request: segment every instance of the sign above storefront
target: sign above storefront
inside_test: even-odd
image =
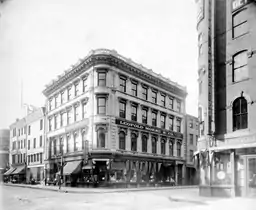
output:
[[[179,138],[183,138],[183,134],[177,132],[161,129],[154,127],[149,126],[127,121],[119,119],[116,119],[116,124],[121,125],[127,126],[128,127],[137,129],[145,131],[152,132],[159,134],[165,135],[167,136]]]
[[[249,3],[250,3],[251,0],[232,0],[232,11],[234,11],[244,6]]]

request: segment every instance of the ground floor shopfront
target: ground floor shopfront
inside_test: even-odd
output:
[[[207,151],[201,152],[196,156],[200,159],[200,195],[205,196],[217,196],[226,197],[243,196],[256,197],[256,147],[249,147],[245,148],[235,148],[231,149],[223,148],[211,148]]]
[[[4,178],[5,182],[20,183],[26,183],[26,166],[25,164],[22,164],[18,165],[12,165],[9,170],[4,173]]]
[[[63,175],[62,179],[65,186],[88,187],[98,186],[101,187],[128,187],[159,186],[182,185],[185,181],[185,173],[184,175],[185,167],[183,161],[172,158],[145,156],[137,154],[124,154],[121,152],[112,152],[106,151],[102,152],[98,151],[91,152],[87,161],[85,162],[82,155],[74,157],[63,157],[63,171],[61,174],[61,159],[49,161],[45,170],[47,179],[49,184],[56,184],[56,182],[62,173]]]

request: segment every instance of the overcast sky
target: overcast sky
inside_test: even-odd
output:
[[[198,92],[197,79],[197,43],[196,20],[196,6],[193,0],[72,0],[7,0],[0,5],[0,86],[0,128],[8,128],[10,124],[14,122],[17,117],[22,117],[23,113],[21,107],[21,80],[23,80],[23,102],[37,106],[42,106],[46,103],[42,92],[46,84],[77,62],[78,59],[86,56],[90,50],[100,48],[114,49],[120,54],[131,59],[156,72],[182,85],[187,86],[188,93],[186,111],[190,114],[197,115],[197,96]]]

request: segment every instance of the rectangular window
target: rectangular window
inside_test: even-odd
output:
[[[23,141],[22,139],[20,144],[21,150],[23,147]]]
[[[181,132],[181,120],[179,119],[178,118],[176,124],[177,122],[177,132]]]
[[[161,106],[164,106],[165,108],[166,99],[165,95],[162,95],[162,93],[160,99],[161,97]]]
[[[237,82],[248,78],[248,65],[247,67],[248,61],[248,56],[247,51],[244,51],[240,52],[234,56],[233,57],[233,82]]]
[[[234,14],[232,18],[232,34],[233,38],[236,38],[245,35],[247,32],[248,34],[248,28],[247,15],[247,10],[241,10],[241,11]]]
[[[57,143],[56,139],[54,140],[53,141],[53,154],[56,155],[57,153]]]
[[[52,131],[52,118],[49,118],[49,131]]]
[[[78,139],[76,133],[74,136],[74,151],[78,151]]]
[[[20,129],[18,129],[18,136],[20,136]]]
[[[146,87],[142,87],[142,98],[145,100],[147,100],[148,96],[148,88]]]
[[[165,154],[166,152],[165,144],[165,140],[161,140],[161,154]]]
[[[142,123],[147,124],[147,116],[148,114],[147,111],[148,113],[147,109],[142,109]]]
[[[125,92],[126,92],[126,79],[124,78],[120,78],[120,91]]]
[[[26,140],[24,140],[24,148],[26,148]]]
[[[28,155],[28,164],[29,164],[31,160],[30,159],[30,155]]]
[[[28,129],[28,135],[32,134],[31,133],[31,128],[29,124]]]
[[[189,137],[191,146],[192,145],[194,144],[193,138],[193,134],[190,134]]]
[[[75,96],[78,96],[79,94],[79,83],[75,83],[74,86],[74,92]]]
[[[157,92],[153,91],[152,92],[152,101],[153,103],[157,103]]]
[[[67,90],[67,100],[69,101],[71,98],[71,88],[70,86]]]
[[[169,130],[173,130],[173,116],[170,116],[169,119]]]
[[[40,146],[41,148],[43,144],[43,140],[41,135],[40,137]]]
[[[190,150],[190,162],[193,162],[193,152],[194,154],[193,150]]]
[[[42,160],[42,153],[40,153],[40,163],[44,162]]]
[[[37,153],[37,162],[39,162],[39,153]]]
[[[35,162],[33,160],[33,155],[29,155],[31,156],[31,162]]]
[[[20,149],[20,141],[18,141],[18,149]]]
[[[166,121],[166,116],[163,114],[161,114],[161,128],[164,129],[165,129]]]
[[[124,118],[126,118],[126,102],[122,101],[119,103],[119,117]]]
[[[61,92],[60,96],[61,98],[61,104],[65,103],[64,102],[64,92],[65,91]]]
[[[55,115],[54,118],[54,129],[57,129],[57,122],[58,118],[57,120],[57,115]]]
[[[63,125],[63,114],[65,113],[60,113],[60,127],[64,126]]]
[[[82,83],[83,81],[83,92],[87,91],[86,90],[87,85],[86,80],[87,79],[83,79]]]
[[[78,107],[75,106],[74,109],[74,120],[75,122],[78,121],[78,116],[79,118],[78,113]]]
[[[28,140],[28,150],[30,150],[30,140]]]
[[[66,137],[67,145],[66,143],[67,147],[66,145],[67,153],[70,152],[70,144],[71,144],[70,140],[70,136],[69,135]]]
[[[152,116],[151,114],[152,120],[152,126],[157,126],[157,113],[156,112],[152,112]]]
[[[179,101],[177,101],[177,110],[180,114],[181,110],[181,102]]]
[[[133,96],[137,96],[137,84],[135,83],[130,84],[132,85],[132,94]]]
[[[21,128],[21,135],[23,135],[23,128]]]
[[[24,134],[26,134],[26,131],[27,129],[25,125],[24,130]]]
[[[98,86],[106,86],[106,72],[98,72]]]
[[[106,114],[106,98],[104,97],[98,97],[97,100],[97,114]]]
[[[50,99],[49,102],[49,109],[51,112],[52,108],[52,99]]]
[[[136,121],[137,121],[137,105],[132,105],[131,110],[131,120]]]
[[[86,107],[86,103],[84,103],[82,104],[83,116],[83,120],[86,116],[86,112],[87,114]]]
[[[152,137],[152,153],[155,154],[157,153],[157,141],[155,137]]]
[[[36,138],[34,138],[34,148],[36,148]]]
[[[58,96],[56,96],[55,99],[55,108],[58,107]]]
[[[67,113],[67,124],[68,126],[71,122],[71,110],[68,110]]]
[[[173,98],[170,98],[169,96],[169,109],[173,109]]]
[[[41,119],[40,122],[40,130],[44,129],[43,128],[43,119]]]

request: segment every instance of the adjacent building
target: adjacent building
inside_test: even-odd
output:
[[[10,147],[9,156],[10,168],[5,174],[9,181],[21,183],[30,183],[32,178],[36,181],[41,181],[44,177],[44,162],[43,164],[44,156],[44,151],[45,133],[44,126],[45,108],[37,108],[28,113],[25,117],[21,119],[17,119],[16,122],[10,125]]]
[[[63,176],[64,184],[74,186],[88,184],[96,181],[99,185],[134,186],[162,184],[170,184],[171,178],[179,184],[184,183],[185,179],[186,160],[184,152],[185,142],[185,100],[187,93],[186,88],[177,84],[126,58],[113,51],[101,49],[91,52],[70,69],[66,71],[55,80],[48,84],[43,92],[46,97],[46,153],[45,164],[48,183],[52,182],[59,174]]]
[[[219,0],[197,0],[198,12],[198,22],[197,26],[198,34],[198,52],[199,56],[198,60],[199,90],[199,113],[200,133],[197,158],[200,162],[200,191],[201,195],[215,196],[256,196],[256,130],[255,126],[256,120],[256,90],[255,86],[256,82],[256,11],[256,2],[252,0],[229,0],[225,1]]]
[[[1,181],[3,177],[2,176],[7,170],[9,167],[9,149],[10,133],[9,129],[0,129],[0,181]]]
[[[197,150],[197,144],[199,132],[199,125],[198,118],[194,116],[186,114],[185,119],[185,137],[186,141],[185,150],[186,170],[186,185],[194,185],[198,184],[199,179],[198,175],[197,164],[195,163],[194,154]]]

